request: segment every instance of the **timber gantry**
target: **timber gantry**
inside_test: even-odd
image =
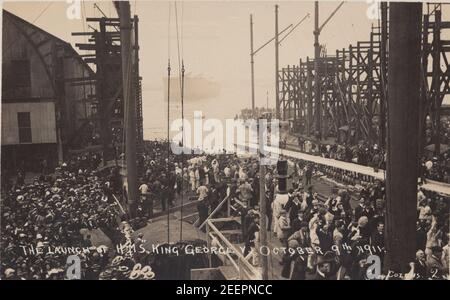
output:
[[[121,28],[119,18],[99,17],[101,18],[87,18],[86,20],[91,31],[71,33],[75,36],[83,36],[88,37],[85,43],[76,43],[77,48],[91,52],[82,56],[87,63],[93,66],[95,74],[88,78],[79,78],[71,84],[86,85],[95,83],[95,91],[87,100],[96,113],[89,119],[84,120],[88,123],[95,124],[102,148],[105,163],[124,152],[124,134],[125,106],[123,94],[122,62],[121,57]],[[137,157],[141,159],[143,151],[143,128],[142,105],[142,78],[139,74],[138,16],[131,19],[131,26],[133,34],[133,42],[131,54],[132,61],[131,66],[131,85],[135,87],[132,97],[136,98],[136,141]]]
[[[313,58],[300,59],[298,65],[287,66],[278,70],[280,116],[283,120],[293,122],[294,134],[312,138],[335,138],[338,143],[354,144],[362,140],[385,147],[386,137],[388,37],[388,3],[380,3],[380,20],[372,27],[369,38],[365,41],[358,41],[347,48],[337,50],[330,56],[322,44],[317,64],[318,79],[315,83],[315,62]],[[441,129],[441,115],[446,112],[442,105],[445,96],[450,94],[450,70],[449,66],[450,50],[450,40],[443,40],[450,28],[450,21],[442,21],[442,7],[447,4],[427,4],[422,25],[422,53],[421,120],[420,124],[421,148],[430,144],[435,144],[435,153],[439,153],[440,138],[443,133]],[[316,84],[319,88],[319,104],[316,95]]]

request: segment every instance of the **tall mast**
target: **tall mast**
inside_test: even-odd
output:
[[[138,197],[136,153],[136,108],[135,97],[133,97],[132,79],[131,38],[131,33],[132,27],[130,11],[130,5],[128,1],[120,1],[119,4],[120,28],[122,66],[123,86],[123,97],[127,112],[125,128],[126,138],[126,158],[127,180],[127,192],[130,216],[134,218],[136,211],[137,197]]]
[[[279,42],[278,21],[278,5],[275,5],[275,87],[276,107],[276,118],[279,119],[280,117],[280,109],[279,90],[279,79],[278,75],[279,65]]]
[[[253,24],[252,13],[250,16],[250,45],[251,69],[251,91],[252,109],[252,113],[254,112],[255,108],[255,95],[254,76],[254,54],[253,35]]]

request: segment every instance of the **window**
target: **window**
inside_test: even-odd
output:
[[[17,115],[18,119],[19,139],[19,143],[31,143],[32,141],[31,123],[30,112],[18,112]]]

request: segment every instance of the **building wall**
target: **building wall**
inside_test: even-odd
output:
[[[70,83],[66,83],[64,90],[66,102],[66,111],[69,116],[67,124],[68,133],[72,133],[82,126],[86,119],[88,117],[92,115],[92,109],[90,103],[84,101],[91,95],[95,95],[95,85],[75,86]],[[64,71],[64,77],[68,79],[71,78],[87,78],[91,77],[90,72],[84,64],[80,63],[80,60],[75,57],[66,56],[64,59],[64,63],[63,67]]]
[[[21,144],[19,140],[18,115],[19,112],[30,112],[32,144],[36,144],[57,143],[57,138],[55,120],[55,107],[53,102],[47,102],[43,103],[6,103],[2,104],[1,133],[2,134],[1,141],[2,145],[16,145]]]
[[[55,98],[55,96],[50,79],[45,70],[45,66],[40,58],[39,53],[44,54],[50,50],[51,43],[43,44],[38,51],[30,44],[23,32],[28,32],[28,28],[24,26],[16,26],[14,20],[4,15],[3,21],[2,42],[2,102],[8,101],[8,102],[26,98],[38,98],[47,101]],[[15,67],[14,60],[28,60],[31,72],[30,83],[30,87],[17,87],[14,76]],[[33,35],[34,41],[38,44],[45,39],[44,35],[38,32]],[[50,58],[46,56],[46,62],[50,62]]]
[[[33,126],[37,126],[33,131],[33,143],[56,143],[56,131],[60,131],[62,149],[66,152],[72,147],[83,147],[79,139],[73,139],[83,130],[83,126],[92,113],[90,103],[82,100],[95,93],[93,86],[74,85],[67,81],[74,78],[92,77],[93,72],[77,53],[70,44],[8,12],[3,9],[2,48],[2,124],[8,127],[1,131],[7,135],[1,139],[3,145],[11,145],[17,142],[17,128],[11,127],[17,125],[17,110],[27,107],[33,112]],[[29,86],[17,86],[17,60],[29,61]],[[48,116],[45,121],[42,116]],[[51,131],[48,126],[54,126]],[[42,106],[37,105],[39,102]],[[81,145],[72,144],[77,143]]]

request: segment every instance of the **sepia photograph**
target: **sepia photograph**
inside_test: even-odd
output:
[[[168,294],[207,297],[216,295],[277,295],[276,282],[292,280],[372,280],[450,280],[450,1],[419,2],[367,0],[344,1],[138,0],[109,1],[105,0],[1,1],[1,121],[0,280],[97,280],[172,281]]]

